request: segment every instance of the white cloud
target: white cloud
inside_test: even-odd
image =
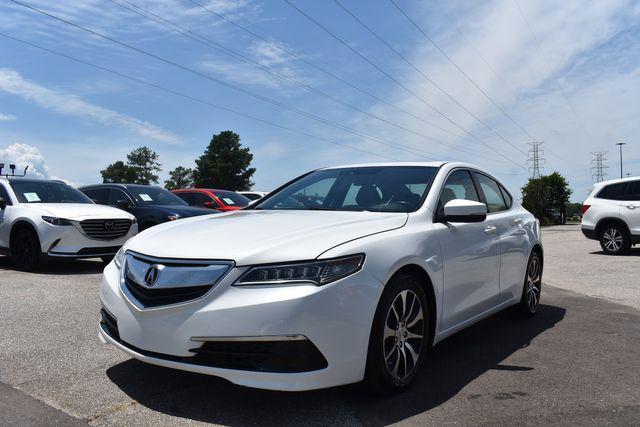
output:
[[[21,174],[28,165],[27,175],[45,179],[50,179],[49,169],[43,156],[37,147],[25,144],[15,143],[4,148],[0,148],[0,163],[4,163],[5,167],[1,173],[9,173],[9,164],[16,164],[16,174]]]
[[[12,114],[8,114],[0,113],[0,121],[12,121],[16,120],[17,117],[16,116]]]
[[[89,103],[72,94],[61,93],[25,79],[17,72],[13,70],[0,68],[0,91],[18,96],[43,108],[62,114],[88,119],[106,125],[113,125],[130,130],[141,136],[170,144],[178,144],[182,141],[176,136],[165,130],[151,123],[111,110]]]

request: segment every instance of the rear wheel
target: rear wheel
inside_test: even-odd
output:
[[[380,393],[392,393],[404,390],[412,383],[421,365],[428,346],[429,329],[426,297],[423,289],[419,281],[415,276],[408,274],[402,274],[391,280],[383,294],[377,309],[371,332],[365,378],[365,382],[369,390]]]
[[[26,228],[22,228],[16,232],[16,234],[11,243],[11,253],[17,269],[23,271],[33,271],[37,269],[40,259],[40,243],[36,234],[32,231]]]
[[[626,229],[622,226],[618,224],[613,223],[611,224],[606,224],[603,228],[600,235],[600,244],[603,250],[606,254],[617,255],[621,254],[629,250],[631,246],[631,242]]]

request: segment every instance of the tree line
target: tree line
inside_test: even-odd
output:
[[[209,144],[202,155],[195,160],[195,168],[179,166],[169,172],[169,179],[165,181],[164,185],[168,190],[193,187],[226,189],[234,191],[250,190],[253,185],[251,179],[256,169],[250,166],[254,156],[247,147],[242,147],[240,136],[233,131],[224,131],[214,135]],[[100,171],[104,183],[127,183],[147,185],[158,184],[159,177],[157,173],[161,171],[161,165],[158,154],[148,147],[144,146],[135,149],[128,154],[126,161],[116,161]]]

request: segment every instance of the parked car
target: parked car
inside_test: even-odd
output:
[[[11,256],[19,270],[28,271],[36,270],[43,258],[86,258],[101,257],[106,261],[113,257],[125,241],[137,233],[136,217],[117,209],[96,205],[80,191],[60,181],[56,181],[13,177],[0,177],[0,251]]]
[[[211,189],[196,188],[192,189],[185,189],[173,190],[171,191],[191,206],[203,207],[217,210],[222,212],[238,210],[250,204],[251,200],[235,192],[225,190]]]
[[[191,217],[216,213],[204,208],[190,207],[181,199],[167,190],[154,186],[131,184],[97,184],[79,188],[83,193],[99,204],[116,207],[131,213],[136,217],[141,231],[164,222]]]
[[[256,191],[238,191],[237,193],[242,195],[244,196],[253,202],[258,200],[268,194],[268,192]]]
[[[632,177],[607,181],[596,184],[582,206],[582,216],[581,228],[584,235],[590,239],[599,240],[601,247],[605,253],[615,255],[622,254],[629,250],[633,244],[640,244],[640,177]]]
[[[158,226],[154,233],[133,237],[105,269],[101,293],[100,339],[143,361],[172,368],[220,376],[240,385],[279,390],[307,390],[365,381],[372,390],[399,391],[412,384],[429,348],[452,334],[500,310],[513,306],[526,317],[538,311],[542,282],[543,252],[538,221],[491,175],[467,163],[427,163],[388,163],[336,167],[317,170],[292,181],[243,211]],[[297,197],[312,194],[316,200]]]

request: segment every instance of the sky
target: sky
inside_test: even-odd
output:
[[[620,177],[617,142],[624,142],[624,174],[640,176],[640,1],[619,0],[593,1],[495,0],[488,1],[328,0],[57,0],[1,0],[0,5],[0,161],[28,165],[33,175],[61,179],[76,185],[100,182],[100,170],[143,144],[158,152],[162,167],[161,184],[175,166],[192,167],[216,132],[234,130],[253,154],[255,190],[268,191],[302,173],[318,167],[361,162],[446,160],[471,162],[498,176],[515,195],[530,176],[529,143],[541,141],[542,173],[557,171],[566,176],[574,192],[572,200],[583,201],[595,181],[591,169],[594,152],[606,151],[607,179]]]

